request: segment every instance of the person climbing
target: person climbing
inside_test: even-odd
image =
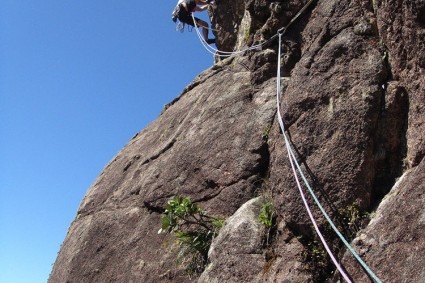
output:
[[[196,11],[203,11],[207,9],[209,4],[215,2],[211,0],[179,0],[175,9],[173,12],[173,21],[176,21],[177,19],[184,24],[187,24],[195,27],[195,23],[191,14]],[[208,38],[208,32],[209,28],[208,23],[196,17],[194,17],[197,27],[203,27],[202,32],[204,40],[209,44],[215,43],[215,38]]]

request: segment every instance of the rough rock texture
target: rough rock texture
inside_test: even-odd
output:
[[[425,127],[423,116],[425,109],[424,100],[425,102],[425,1],[421,0],[407,1],[376,1],[374,6],[377,16],[377,20],[380,37],[388,49],[388,57],[392,72],[391,80],[398,88],[407,93],[409,109],[408,119],[407,142],[407,151],[406,162],[409,167],[416,166],[422,159],[425,154]]]
[[[279,59],[282,63],[282,113],[290,140],[307,178],[327,211],[350,240],[355,236],[340,211],[356,202],[360,213],[379,207],[375,217],[354,242],[367,263],[387,282],[409,282],[413,275],[419,283],[425,272],[423,239],[423,191],[425,140],[424,108],[425,86],[425,5],[423,0],[400,1],[396,0],[375,1],[317,0],[293,23],[283,37],[283,57],[277,58],[277,40],[260,49],[223,60],[201,74],[166,108],[157,120],[135,136],[107,166],[88,191],[69,230],[52,271],[49,282],[185,282],[193,281],[212,282],[218,278],[228,282],[321,282],[333,278],[335,269],[324,256],[298,194],[279,127],[275,120],[276,68]],[[237,234],[231,237],[218,236],[210,253],[211,266],[199,277],[189,277],[176,262],[171,236],[157,234],[166,201],[176,195],[188,196],[211,215],[229,218],[246,202],[259,195],[271,196],[275,209],[274,225],[270,245],[255,246],[255,252],[246,254],[245,245],[237,245]],[[210,10],[218,39],[218,47],[225,51],[236,50],[266,40],[292,19],[307,1],[303,0],[282,1],[238,0],[221,2]],[[367,280],[361,268],[348,256],[309,198],[314,214],[327,239],[357,283]],[[251,214],[246,227],[258,227],[255,218]],[[238,226],[229,223],[225,231],[236,231]],[[409,170],[396,187],[391,189],[406,170]],[[255,230],[246,229],[246,233],[255,238]],[[245,259],[236,263],[235,254]],[[404,262],[401,257],[413,263],[408,266]]]
[[[215,215],[229,216],[253,196],[255,190],[259,188],[269,163],[268,146],[261,135],[272,121],[275,113],[275,103],[273,99],[275,78],[257,88],[251,85],[250,74],[235,61],[229,60],[224,64],[202,73],[161,116],[133,139],[104,170],[86,195],[64,243],[51,277],[50,282],[128,282],[156,282],[168,279],[179,282],[187,282],[187,278],[175,269],[175,253],[163,244],[171,239],[158,234],[161,212],[165,203],[170,197],[178,194],[188,196]]]
[[[257,197],[244,204],[230,217],[226,221],[218,236],[212,242],[208,255],[211,262],[200,278],[198,282],[237,282],[242,277],[247,281],[252,281],[262,270],[265,263],[265,259],[263,255],[263,244],[266,232],[266,228],[257,221],[262,205],[264,201],[262,197]],[[251,265],[246,265],[245,262],[251,262]]]
[[[369,262],[374,270],[379,271],[380,279],[384,282],[425,282],[425,244],[423,237],[425,230],[425,161],[423,160],[418,167],[410,170],[403,175],[388,195],[384,198],[367,228],[359,234],[353,242],[355,248],[361,256]],[[347,254],[344,258],[345,266],[355,282],[366,282],[370,281],[351,256]],[[400,271],[400,263],[404,265]]]
[[[362,8],[356,4],[349,5],[349,1],[322,1],[316,7],[314,17],[311,18],[301,35],[307,43],[301,46],[302,57],[292,70],[287,90],[284,94],[283,114],[293,145],[304,164],[312,182],[329,203],[329,211],[345,206],[357,200],[364,209],[371,205],[373,185],[375,174],[375,134],[379,120],[384,93],[382,87],[387,76],[387,70],[380,51],[370,43],[370,39],[355,34],[353,30],[354,20],[362,16]],[[273,151],[270,177],[277,193],[276,199],[285,220],[295,224],[303,234],[310,224],[300,200],[288,162],[286,151],[280,133],[273,131],[271,142]]]

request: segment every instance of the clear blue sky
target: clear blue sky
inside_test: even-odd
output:
[[[0,245],[0,283],[31,283],[46,282],[57,254],[70,224],[85,193],[102,169],[134,135],[157,117],[165,104],[177,96],[198,74],[212,65],[213,57],[203,49],[195,32],[176,32],[170,14],[177,0],[127,1],[109,0],[100,1],[86,0],[0,0]],[[207,20],[206,11],[200,17]]]

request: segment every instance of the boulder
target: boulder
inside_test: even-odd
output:
[[[263,197],[257,197],[245,203],[231,216],[225,221],[224,225],[219,234],[213,241],[209,250],[208,257],[211,263],[209,265],[200,277],[198,282],[240,282],[241,280],[252,281],[258,273],[262,271],[266,262],[263,253],[263,245],[266,234],[266,230],[264,226],[258,222],[259,215],[264,201]]]

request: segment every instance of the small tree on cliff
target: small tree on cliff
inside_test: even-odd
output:
[[[223,220],[220,218],[208,216],[201,208],[192,202],[190,198],[185,198],[180,196],[176,196],[168,202],[165,208],[164,215],[161,220],[161,228],[158,233],[169,233],[175,235],[176,239],[175,241],[178,247],[177,262],[185,267],[185,270],[190,276],[200,274],[205,268],[208,262],[208,251],[213,238],[217,235],[219,230],[222,226]]]

